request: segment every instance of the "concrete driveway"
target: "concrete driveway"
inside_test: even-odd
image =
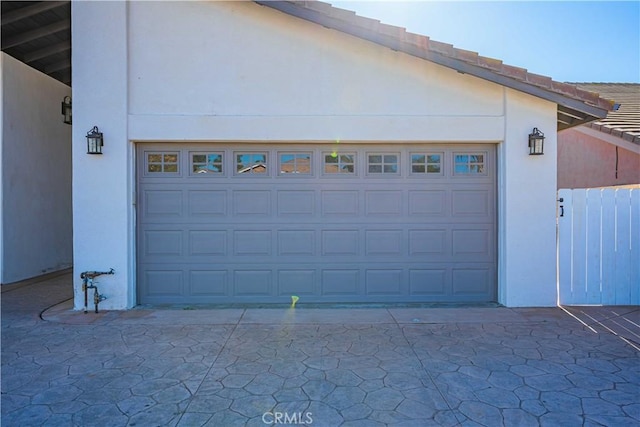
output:
[[[609,307],[534,309],[479,308],[350,308],[330,309],[298,308],[242,309],[146,309],[85,314],[69,310],[71,294],[71,273],[44,280],[2,287],[2,426],[230,426],[291,424],[321,426],[478,426],[511,426],[638,425],[640,421],[640,313],[639,307]]]

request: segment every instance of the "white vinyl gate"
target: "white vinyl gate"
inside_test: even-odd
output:
[[[608,189],[559,189],[558,234],[559,304],[564,305],[600,304],[605,305],[640,305],[640,189]]]

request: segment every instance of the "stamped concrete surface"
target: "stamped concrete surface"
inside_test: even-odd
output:
[[[257,426],[291,424],[321,426],[540,426],[636,426],[640,424],[640,324],[638,307],[578,307],[545,309],[469,308],[306,308],[301,300],[297,308],[147,309],[82,314],[71,310],[71,274],[66,274],[44,280],[2,287],[2,426]]]

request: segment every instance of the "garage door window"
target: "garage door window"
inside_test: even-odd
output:
[[[241,175],[267,175],[267,153],[263,152],[258,153],[236,153],[236,174]]]
[[[442,175],[442,161],[443,155],[440,153],[411,153],[411,174],[424,175]]]
[[[146,172],[151,174],[156,173],[177,173],[179,170],[179,153],[175,152],[148,152],[146,155]]]
[[[399,171],[398,164],[399,154],[368,154],[368,174],[387,174],[398,175]]]
[[[279,169],[281,175],[297,174],[298,175],[312,175],[312,157],[311,153],[279,153]]]
[[[191,170],[193,175],[216,174],[223,174],[223,153],[193,153],[191,156],[191,160],[192,166]]]
[[[356,158],[355,153],[347,153],[343,154],[331,153],[326,153],[324,156],[324,174],[355,174]]]
[[[461,175],[486,174],[485,161],[485,155],[482,153],[471,153],[467,154],[456,154],[455,156],[454,173],[457,175]]]

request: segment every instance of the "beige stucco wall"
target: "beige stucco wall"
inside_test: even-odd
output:
[[[63,98],[71,93],[71,88],[32,68],[2,52],[0,64],[2,79],[2,125],[0,149],[1,202],[0,235],[2,246],[0,253],[0,282],[7,284],[70,267],[72,263],[71,142],[71,126],[63,123],[60,106]]]
[[[590,129],[571,128],[560,132],[558,136],[558,188],[590,188],[634,184],[640,184],[640,154],[618,145],[631,144],[618,138]],[[619,140],[617,146],[605,139]]]

